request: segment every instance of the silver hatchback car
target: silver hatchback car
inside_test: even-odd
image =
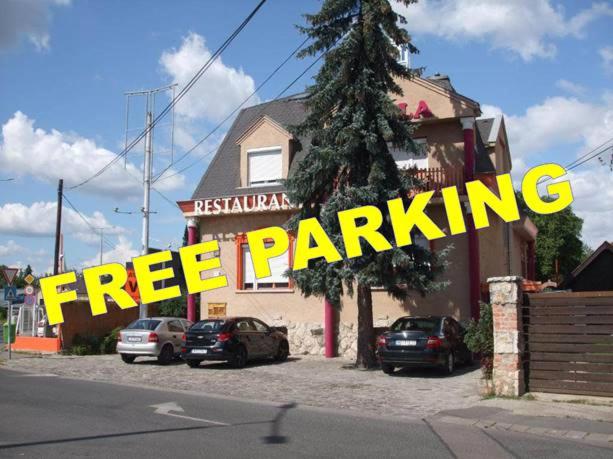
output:
[[[125,363],[133,363],[136,357],[141,356],[157,357],[159,364],[168,364],[180,353],[183,334],[190,328],[193,323],[183,318],[169,317],[153,317],[144,319],[139,319],[133,322],[126,328],[120,331],[116,349]]]

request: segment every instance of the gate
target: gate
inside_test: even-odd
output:
[[[613,292],[555,292],[525,295],[523,314],[525,349],[524,367],[527,387],[529,391],[604,396],[613,397]]]

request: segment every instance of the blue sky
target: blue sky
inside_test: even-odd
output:
[[[122,149],[125,125],[125,91],[154,87],[176,82],[183,85],[258,2],[254,1],[145,1],[43,0],[28,2],[4,0],[0,8],[0,125],[0,179],[15,178],[12,182],[0,182],[0,263],[22,266],[31,263],[39,274],[51,268],[57,179],[63,177],[70,187],[90,175]],[[551,0],[429,0],[408,8],[396,7],[407,15],[409,30],[422,53],[412,59],[414,66],[424,66],[426,74],[447,73],[458,91],[480,102],[485,114],[505,113],[517,179],[527,167],[551,160],[565,165],[613,136],[613,2],[562,2]],[[175,154],[184,152],[229,113],[303,40],[293,25],[303,23],[302,14],[319,9],[320,1],[269,0],[176,111]],[[128,170],[116,165],[91,184],[65,193],[93,227],[105,227],[105,261],[122,261],[140,251],[140,208],[143,202],[138,180],[142,159],[142,145],[129,154]],[[575,210],[585,219],[584,238],[592,247],[613,236],[613,172],[595,159],[569,174],[575,194]],[[67,206],[65,212],[65,249],[68,266],[79,269],[99,259],[99,237]],[[225,125],[182,163],[171,168],[169,174],[205,154],[199,165],[156,184],[156,188],[172,201],[188,198],[205,169],[211,152],[225,133]],[[153,192],[151,247],[179,246],[185,222],[177,209]],[[272,99],[310,63],[293,59],[250,102]],[[160,171],[170,163],[170,128],[164,123],[155,132],[155,170]],[[143,100],[131,99],[130,129],[142,128],[144,116]],[[297,93],[307,84],[312,72],[291,88]],[[169,101],[163,93],[156,99],[158,111]],[[114,214],[116,206],[134,215]]]

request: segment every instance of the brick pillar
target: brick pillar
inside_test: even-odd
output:
[[[494,277],[488,279],[493,316],[494,349],[493,380],[495,394],[505,396],[521,396],[525,391],[523,363],[523,355],[524,347],[522,331],[523,326],[522,315],[522,278],[518,276],[509,276],[505,277]]]

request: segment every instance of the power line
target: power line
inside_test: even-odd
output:
[[[180,162],[197,148],[222,126],[237,112],[269,81],[289,62],[291,58],[297,54],[307,42],[311,38],[307,37],[304,41],[285,58],[243,101],[206,135],[182,155],[174,162],[161,171],[153,181],[154,184],[163,174],[175,164]]]
[[[75,189],[86,184],[106,171],[113,164],[121,159],[153,129],[160,119],[164,117],[185,95],[194,85],[208,69],[212,64],[225,50],[247,25],[267,0],[261,0],[254,9],[224,42],[211,56],[186,85],[147,127],[120,153],[94,174],[76,185],[69,188]]]
[[[586,163],[603,154],[608,150],[613,148],[613,145],[608,145],[613,139],[612,137],[595,148],[580,156],[580,157],[566,165],[564,168],[565,172],[560,178],[566,175],[570,171]],[[553,177],[548,177],[538,181],[537,185],[545,183],[553,179]],[[606,145],[606,147],[600,150],[598,149]]]
[[[324,52],[315,60],[288,85],[273,99],[268,103],[276,101],[280,98],[298,81],[310,70],[332,49],[334,45]],[[171,174],[164,177],[158,176],[154,181],[154,183],[160,180],[165,180],[180,174],[184,172],[197,164],[209,156],[217,151],[217,148],[208,152],[191,163],[183,168]],[[189,150],[193,150],[206,139],[203,139],[193,147]],[[263,111],[263,107],[260,111]]]
[[[86,224],[93,231],[100,235],[99,228],[94,227],[80,211],[76,207],[70,200],[65,193],[61,193],[63,197],[72,209],[72,210],[76,212],[79,216]],[[114,249],[115,246],[111,243],[102,235],[101,236],[102,240],[106,243],[109,248]]]

